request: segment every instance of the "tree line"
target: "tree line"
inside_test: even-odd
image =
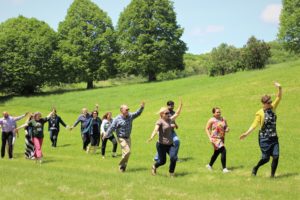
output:
[[[146,77],[150,81],[160,80],[181,77],[187,74],[206,73],[212,76],[223,75],[241,70],[263,69],[271,55],[271,46],[263,41],[259,40],[252,35],[242,49],[224,43],[215,48],[208,54],[202,56],[195,67],[191,61],[191,56],[185,53],[187,49],[186,44],[180,39],[183,33],[183,29],[177,22],[172,0],[132,0],[120,15],[117,26],[113,26],[109,16],[90,0],[74,0],[68,10],[64,21],[60,22],[56,33],[47,23],[37,19],[20,16],[16,18],[12,18],[0,24],[0,86],[2,92],[21,94],[32,94],[45,85],[58,85],[62,83],[68,83],[87,82],[87,88],[93,88],[93,82],[118,76],[135,75]],[[299,33],[300,11],[299,1],[293,0],[284,0],[278,37],[280,45],[291,51],[299,53],[300,39]],[[188,68],[184,67],[191,64]],[[206,67],[201,68],[202,64]]]

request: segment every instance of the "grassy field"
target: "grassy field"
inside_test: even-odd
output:
[[[8,160],[7,156],[0,160],[0,199],[187,199],[300,199],[300,193],[300,153],[298,147],[300,143],[299,131],[300,67],[300,60],[293,62],[270,66],[266,69],[260,71],[242,72],[221,77],[196,76],[172,81],[138,84],[97,89],[86,91],[78,91],[29,97],[18,97],[2,100],[0,104],[0,110],[7,110],[13,115],[18,115],[27,111],[41,111],[45,116],[54,104],[59,114],[67,124],[72,125],[83,107],[93,108],[95,103],[99,103],[101,116],[105,111],[112,111],[114,116],[118,114],[119,105],[127,103],[133,112],[138,108],[143,99],[146,103],[145,110],[141,116],[135,120],[132,135],[132,152],[126,173],[120,173],[117,168],[121,153],[118,145],[118,157],[113,159],[110,155],[111,143],[107,144],[107,157],[103,160],[98,151],[94,154],[87,154],[81,150],[81,139],[78,127],[71,132],[62,128],[56,149],[50,147],[49,135],[46,131],[43,148],[44,156],[44,162],[41,166],[33,161],[24,160],[24,135],[21,129],[19,137],[16,141],[13,160]],[[283,85],[283,99],[277,110],[278,118],[278,128],[280,147],[280,159],[276,179],[270,179],[270,163],[263,166],[258,172],[257,177],[251,177],[251,170],[260,158],[257,136],[258,129],[243,141],[239,141],[239,134],[248,129],[254,117],[255,112],[261,107],[259,99],[262,94],[275,94],[274,79]],[[181,146],[179,154],[181,162],[177,163],[175,179],[168,177],[168,160],[166,165],[158,169],[158,173],[155,177],[150,174],[150,169],[153,163],[152,159],[155,153],[155,142],[146,143],[154,127],[154,123],[158,118],[157,111],[171,98],[178,104],[178,97],[182,97],[184,105],[181,116],[177,120],[179,127],[177,132],[181,140]],[[211,109],[214,105],[221,107],[223,116],[227,118],[231,130],[226,137],[227,157],[228,168],[232,170],[230,174],[222,174],[220,158],[216,161],[213,172],[209,172],[205,167],[209,160],[213,150],[204,131],[204,127],[211,114]]]

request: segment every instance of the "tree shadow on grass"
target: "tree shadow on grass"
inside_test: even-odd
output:
[[[275,177],[278,179],[285,178],[294,177],[292,176],[297,176],[300,174],[298,173],[284,173],[286,174],[281,174]]]

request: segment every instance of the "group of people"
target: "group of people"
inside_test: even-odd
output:
[[[131,136],[133,120],[140,116],[144,109],[145,103],[142,102],[139,109],[135,112],[131,113],[127,105],[120,105],[120,114],[113,119],[111,112],[105,113],[101,120],[98,116],[98,104],[93,112],[89,113],[86,108],[82,108],[82,113],[75,122],[73,126],[69,127],[71,130],[81,122],[81,134],[83,149],[88,152],[96,150],[102,140],[101,154],[104,159],[107,140],[111,141],[113,146],[112,157],[116,157],[117,142],[121,145],[122,157],[119,163],[119,168],[120,172],[125,172],[131,152]],[[3,113],[3,117],[0,121],[2,129],[2,138],[1,157],[3,158],[5,154],[5,146],[8,141],[8,146],[9,158],[12,159],[13,139],[15,134],[20,128],[25,128],[26,151],[25,154],[27,158],[34,158],[42,162],[42,145],[44,136],[43,129],[45,123],[48,122],[51,142],[53,147],[56,147],[60,124],[67,128],[69,128],[56,113],[54,108],[47,117],[42,118],[41,113],[37,112],[31,115],[24,125],[17,127],[15,122],[25,117],[28,113],[18,117],[12,117],[6,112]],[[263,165],[269,161],[271,156],[273,157],[271,172],[271,177],[274,177],[278,165],[279,157],[279,146],[276,127],[276,109],[282,97],[282,89],[280,84],[275,81],[275,85],[278,91],[275,101],[272,103],[271,96],[265,95],[261,98],[262,108],[256,113],[254,122],[248,130],[240,136],[241,141],[254,130],[258,126],[260,126],[259,135],[259,143],[262,154],[262,157],[258,163],[252,170],[252,175],[256,176],[259,167]],[[178,108],[174,112],[174,101],[167,101],[167,107],[161,107],[158,113],[160,118],[156,121],[154,129],[148,141],[149,143],[158,133],[158,140],[156,144],[157,153],[154,158],[155,162],[151,169],[152,175],[156,175],[158,168],[166,163],[166,156],[169,155],[170,159],[169,171],[170,176],[174,176],[180,143],[179,139],[175,131],[179,127],[174,120],[180,115],[183,105],[181,99]],[[213,116],[208,121],[206,125],[205,131],[214,149],[210,162],[206,166],[208,170],[212,170],[216,159],[221,153],[221,161],[224,174],[229,172],[226,166],[226,159],[225,136],[229,129],[226,119],[222,117],[220,108],[214,107],[212,111]],[[116,131],[116,137],[112,134]]]

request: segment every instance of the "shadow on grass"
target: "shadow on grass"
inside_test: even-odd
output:
[[[242,165],[238,165],[240,166],[236,166],[228,167],[229,170],[234,171],[235,170],[244,168],[244,166]]]
[[[63,147],[61,148],[71,146],[71,144],[62,144],[64,145],[60,145],[56,147],[60,148]]]
[[[149,170],[150,172],[150,167],[149,169],[144,167],[139,167],[135,168],[130,168],[125,171],[131,173],[143,171],[148,171]]]
[[[178,158],[177,162],[179,163],[183,162],[187,162],[194,159],[193,157],[181,157],[183,158]]]
[[[283,178],[287,178],[295,176],[298,176],[300,174],[298,173],[284,173],[286,174],[281,174],[275,177],[278,179]]]
[[[181,172],[179,173],[175,173],[175,177],[183,177],[188,175],[192,173],[188,172]]]

